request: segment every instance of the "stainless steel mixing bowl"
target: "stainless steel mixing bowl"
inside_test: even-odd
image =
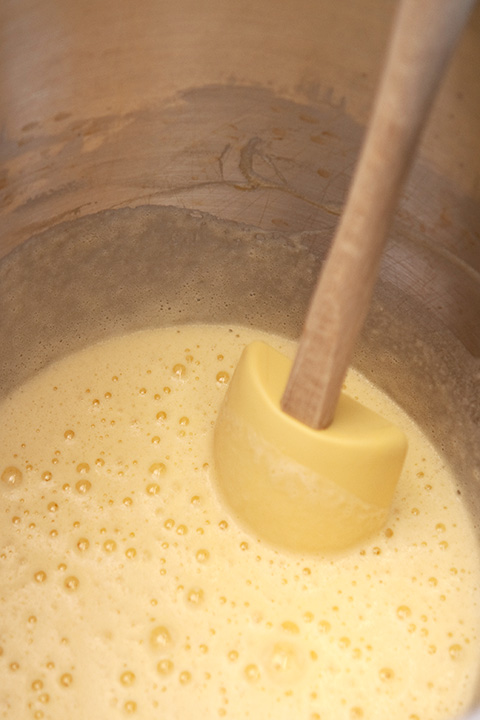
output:
[[[4,0],[0,9],[0,116],[2,125],[0,191],[0,395],[54,358],[107,334],[154,325],[201,320],[247,323],[296,336],[317,274],[340,213],[363,134],[395,4],[392,0],[283,0],[193,1],[131,0]],[[456,469],[460,488],[477,519],[480,511],[480,99],[480,11],[477,7],[453,60],[397,212],[372,309],[355,357],[355,366],[386,390],[423,426]]]

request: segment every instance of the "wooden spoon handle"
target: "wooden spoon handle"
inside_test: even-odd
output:
[[[475,0],[403,0],[398,10],[386,64],[378,92],[370,124],[342,218],[312,299],[294,363],[282,400],[282,410],[315,429],[325,429],[332,421],[344,378],[359,334],[368,311],[382,253],[398,196],[444,69]]]

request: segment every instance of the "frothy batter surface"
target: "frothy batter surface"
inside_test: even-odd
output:
[[[368,542],[336,557],[301,557],[278,552],[255,539],[233,519],[216,494],[212,474],[212,437],[216,414],[244,344],[263,335],[241,328],[187,326],[139,333],[105,342],[55,364],[16,391],[0,408],[0,718],[17,719],[107,720],[129,716],[137,720],[212,718],[267,720],[391,719],[425,720],[452,717],[468,707],[479,671],[478,613],[479,555],[472,528],[454,481],[441,461],[409,419],[361,378],[350,374],[346,390],[402,427],[410,438],[407,462],[387,527]],[[262,337],[286,353],[293,353],[293,345],[281,339]]]

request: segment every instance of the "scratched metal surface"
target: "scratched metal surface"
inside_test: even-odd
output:
[[[0,254],[5,254],[18,242],[54,223],[107,208],[146,203],[198,208],[227,219],[240,220],[268,229],[310,230],[338,214],[358,150],[395,5],[394,0],[346,0],[340,4],[324,0],[242,2],[149,0],[134,4],[125,0],[82,0],[60,3],[56,0],[3,0],[0,9],[0,124],[2,129],[0,183]],[[421,156],[406,191],[402,209],[422,222],[421,233],[479,270],[480,134],[478,130],[480,87],[475,74],[480,62],[480,12],[476,12],[458,49],[421,148]]]
[[[246,223],[267,230],[333,232],[356,160],[382,58],[394,6],[393,0],[346,0],[341,5],[325,0],[238,2],[181,0],[175,4],[154,0],[135,5],[125,0],[79,0],[63,3],[52,0],[3,0],[0,9],[0,257],[29,237],[57,223],[112,208],[165,204],[204,211],[223,219]],[[383,272],[401,286],[408,285],[476,357],[480,355],[480,131],[480,84],[475,79],[480,60],[480,11],[478,7],[453,59],[399,207]]]

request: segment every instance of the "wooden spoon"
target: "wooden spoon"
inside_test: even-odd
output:
[[[406,438],[397,428],[341,393],[342,384],[362,325],[368,311],[381,257],[396,204],[436,90],[457,39],[475,0],[403,0],[399,6],[387,59],[369,128],[341,221],[310,305],[293,367],[280,354],[261,342],[247,347],[236,370],[217,421],[215,435],[216,467],[220,488],[240,518],[267,540],[291,549],[305,551],[345,547],[380,528],[385,521],[406,452]]]

